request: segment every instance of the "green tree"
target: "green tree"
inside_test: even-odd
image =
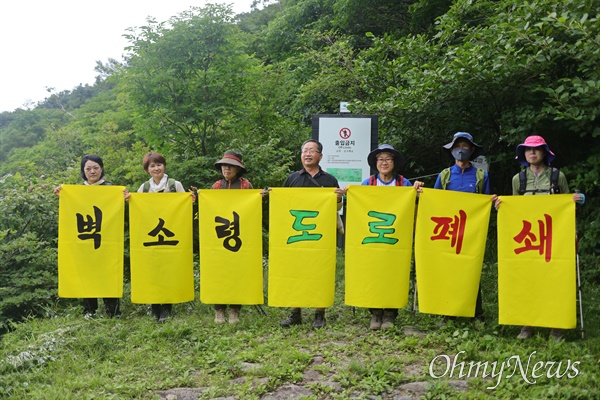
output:
[[[247,84],[247,73],[255,62],[243,50],[243,44],[239,37],[241,33],[232,22],[233,18],[230,6],[208,5],[204,8],[195,8],[171,19],[167,24],[148,19],[148,25],[132,30],[127,36],[131,44],[128,49],[132,54],[128,61],[128,66],[122,70],[121,90],[127,93],[139,110],[140,117],[135,122],[135,129],[153,145],[160,149],[171,149],[184,158],[209,155],[217,139],[224,120],[237,116],[242,94]]]

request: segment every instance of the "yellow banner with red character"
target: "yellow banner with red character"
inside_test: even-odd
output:
[[[473,317],[481,274],[491,208],[491,196],[487,195],[432,189],[423,189],[419,199],[418,212],[415,231],[415,258],[419,308],[419,312],[450,316]]]
[[[392,186],[388,187],[376,186],[349,186],[347,194],[347,205],[345,256],[345,303],[352,306],[372,308],[404,308],[408,300],[416,192],[413,187]]]
[[[333,188],[273,188],[270,192],[270,216],[268,292],[268,305],[278,307],[328,307],[333,305],[335,282],[336,254],[336,195]]]
[[[199,218],[200,278],[200,301],[209,304],[263,304],[262,219],[262,198],[259,190],[199,190]]]
[[[570,194],[553,195],[503,196],[498,212],[498,284],[499,324],[524,325],[570,329],[576,327],[576,274],[575,225],[575,205]]]
[[[58,297],[75,298],[122,297],[123,291],[124,214],[123,186],[100,185],[96,186],[78,185],[62,185],[59,202],[58,257]]]
[[[129,202],[131,265],[131,303],[156,304],[180,303],[194,300],[192,213],[192,199],[189,193],[172,193],[132,193]]]

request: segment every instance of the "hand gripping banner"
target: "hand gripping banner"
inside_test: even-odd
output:
[[[123,186],[112,186],[62,185],[59,202],[58,257],[58,296],[69,298],[122,297],[123,291],[124,214]]]
[[[333,188],[273,188],[270,193],[270,217],[268,292],[268,305],[278,307],[328,307],[333,305],[335,284],[336,252],[336,195]]]
[[[551,195],[509,196],[503,197],[498,212],[498,284],[499,324],[523,325],[569,329],[576,328],[576,274],[575,229],[575,205],[570,194]]]
[[[353,306],[375,308],[402,308],[406,306],[408,299],[416,191],[411,187],[349,186],[348,191],[346,237],[345,247],[346,251],[345,264],[345,304]]]
[[[262,229],[262,198],[259,190],[199,190],[199,199],[200,301],[209,304],[263,304]]]
[[[131,303],[155,304],[160,303],[179,303],[194,300],[192,228],[192,200],[189,193],[132,193],[129,202],[131,265]]]
[[[487,195],[432,189],[423,189],[419,199],[415,236],[415,259],[418,293],[419,311],[423,313],[465,317],[473,317],[481,274],[491,208],[491,196]]]

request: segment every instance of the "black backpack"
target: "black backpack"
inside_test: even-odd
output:
[[[536,189],[532,190],[526,190],[527,182],[526,169],[522,169],[519,173],[519,184],[520,182],[519,191],[519,195],[524,195],[526,192],[541,193],[560,194],[560,188],[558,184],[559,173],[559,169],[555,168],[551,168],[550,188],[547,190]]]

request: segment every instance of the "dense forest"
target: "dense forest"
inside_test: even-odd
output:
[[[543,135],[556,155],[556,165],[566,174],[571,188],[587,194],[587,203],[578,209],[578,230],[584,281],[596,286],[600,281],[600,228],[599,197],[600,163],[600,3],[595,0],[476,0],[256,0],[251,12],[235,16],[230,6],[213,4],[186,10],[164,22],[149,18],[145,25],[124,31],[129,43],[124,60],[98,60],[96,83],[51,95],[32,108],[0,113],[0,328],[26,316],[43,314],[43,305],[57,302],[56,285],[58,200],[51,189],[61,183],[80,183],[79,164],[82,155],[92,153],[103,157],[108,180],[135,190],[146,177],[140,161],[150,149],[167,156],[167,172],[188,187],[208,188],[218,178],[212,164],[229,148],[242,153],[254,187],[280,186],[291,171],[299,168],[299,145],[311,135],[311,115],[338,113],[340,100],[349,102],[351,113],[379,115],[379,143],[390,143],[408,159],[402,174],[409,178],[421,177],[430,188],[437,173],[451,163],[441,149],[456,131],[470,132],[484,146],[494,194],[510,194],[511,177],[520,169],[514,158],[516,145],[531,133]]]

